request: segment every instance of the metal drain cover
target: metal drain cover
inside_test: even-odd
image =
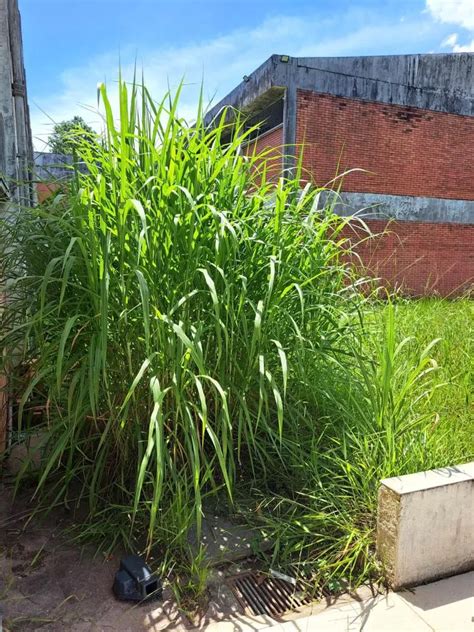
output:
[[[295,610],[312,602],[311,597],[305,595],[298,587],[278,578],[249,571],[227,579],[227,583],[234,593],[243,608],[250,611],[254,615],[260,615],[265,614],[273,617],[280,616],[286,612]]]

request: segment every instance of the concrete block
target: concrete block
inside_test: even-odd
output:
[[[406,586],[412,586],[474,569],[474,462],[382,480],[379,492],[377,534],[377,549],[378,555],[385,567],[389,581],[394,589]]]

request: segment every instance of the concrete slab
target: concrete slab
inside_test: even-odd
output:
[[[403,591],[398,594],[417,614],[437,632],[474,632],[474,572],[470,572],[415,588],[411,591]]]
[[[360,601],[346,597],[325,608],[323,604],[314,603],[312,612],[298,618],[279,622],[271,621],[265,627],[263,617],[252,618],[241,616],[207,626],[205,632],[249,632],[254,629],[263,632],[427,632],[473,632],[474,626],[471,618],[474,614],[474,572],[446,579],[409,591],[378,596]]]
[[[400,595],[394,593],[390,593],[386,595],[377,597],[373,602],[364,604],[364,606],[357,623],[359,627],[354,627],[354,630],[366,632],[432,632],[432,628],[420,617],[413,611]]]
[[[277,632],[404,632],[432,632],[431,627],[427,624],[396,594],[391,593],[385,596],[379,596],[368,601],[347,603],[340,606],[335,605],[318,614],[277,625],[271,628]]]
[[[470,462],[455,466],[439,468],[406,475],[382,479],[381,484],[391,489],[400,495],[414,493],[454,484],[465,482],[472,482],[474,478],[474,462]]]
[[[188,540],[192,548],[197,551],[200,542],[205,548],[205,559],[211,567],[225,563],[239,561],[269,547],[271,543],[263,540],[257,532],[247,527],[232,522],[216,514],[207,514],[203,520],[201,537],[198,542],[196,529],[192,528],[188,535]]]

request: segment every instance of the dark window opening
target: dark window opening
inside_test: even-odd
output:
[[[252,115],[246,119],[245,126],[246,130],[255,126],[259,126],[249,135],[249,141],[282,124],[283,118],[284,99],[281,97],[257,113]]]

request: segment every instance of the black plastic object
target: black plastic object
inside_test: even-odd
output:
[[[130,601],[143,601],[147,599],[162,599],[163,590],[161,581],[159,577],[153,573],[142,557],[138,555],[130,555],[125,557],[121,560],[119,570],[116,574],[113,586],[113,591],[115,595],[119,600]]]

